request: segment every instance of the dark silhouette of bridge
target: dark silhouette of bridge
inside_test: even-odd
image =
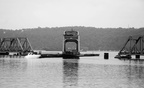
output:
[[[62,50],[63,54],[63,58],[70,58],[74,57],[75,58],[79,58],[80,52],[80,39],[79,32],[77,31],[72,30],[70,31],[66,31],[64,32],[63,41],[63,52]],[[65,49],[68,48],[66,44],[69,42],[72,42],[76,44],[76,49],[69,50]]]
[[[80,54],[80,39],[79,32],[77,31],[72,30],[70,31],[65,31],[63,37],[63,47],[62,54],[52,54],[46,53],[48,54],[43,54],[39,52],[38,54],[42,55],[41,56],[40,58],[55,57],[63,57],[64,59],[68,59],[70,58],[75,59],[79,59],[79,57],[90,56],[99,56],[99,54]],[[37,52],[34,52],[34,51],[28,39],[29,38],[22,37],[18,37],[16,38],[0,38],[0,55],[11,55],[8,53],[14,53],[12,52],[16,53],[16,55],[24,56],[31,52],[34,54],[37,54]],[[68,43],[71,42],[75,43],[76,47],[76,48],[69,50],[68,51],[67,47],[68,49],[67,44]]]
[[[131,36],[127,39],[127,40],[123,47],[122,48],[119,52],[117,56],[115,57],[118,58],[124,57],[127,58],[131,58],[131,55],[136,55],[136,58],[140,58],[140,55],[144,55],[144,36],[140,36],[136,38]]]
[[[27,53],[33,51],[33,49],[28,39],[29,38],[19,37],[17,38],[0,38],[0,53],[2,54],[12,52],[17,52],[17,54],[22,54]]]

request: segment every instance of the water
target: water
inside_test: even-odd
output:
[[[0,88],[144,88],[144,62],[142,61],[136,61],[120,60],[112,58],[118,53],[116,52],[109,52],[110,56],[109,60],[104,60],[103,57],[103,53],[105,52],[98,52],[100,53],[100,57],[84,57],[79,59],[81,60],[64,60],[61,58],[53,58],[35,59],[15,58],[8,58],[10,57],[4,58],[0,58]]]

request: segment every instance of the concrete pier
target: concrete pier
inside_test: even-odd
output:
[[[136,60],[137,59],[140,59],[140,55],[135,55]]]
[[[109,59],[109,53],[104,53],[104,59]]]

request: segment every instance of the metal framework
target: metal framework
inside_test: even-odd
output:
[[[17,38],[0,38],[0,52],[28,52],[33,51],[33,49],[28,39],[29,38],[19,37]]]
[[[144,36],[141,36],[137,38],[133,38],[131,35],[126,42],[123,47],[118,54],[119,55],[144,55]]]
[[[71,53],[75,55],[78,55],[80,51],[80,39],[79,32],[77,31],[72,30],[70,31],[66,31],[64,32],[63,41],[63,54],[67,54],[68,56],[68,53]],[[76,50],[71,51],[73,52],[67,51],[66,50],[66,43],[69,43],[67,42],[72,42],[76,43]]]

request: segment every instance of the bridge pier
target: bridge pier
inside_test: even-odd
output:
[[[140,59],[140,55],[135,55],[136,60],[137,59]]]
[[[104,59],[109,59],[109,53],[104,53]]]
[[[66,31],[64,32],[63,43],[63,55],[62,55],[64,59],[69,58],[79,58],[80,52],[80,41],[79,32],[72,30],[70,31]],[[67,50],[67,45],[66,44],[70,42],[72,42],[76,44],[76,45],[75,49]]]

